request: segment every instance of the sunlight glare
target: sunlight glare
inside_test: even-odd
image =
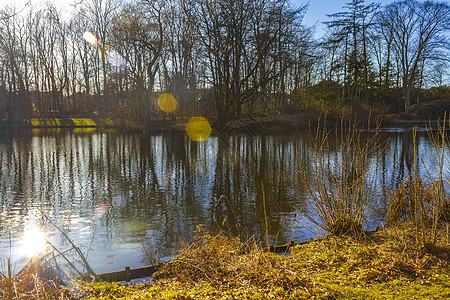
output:
[[[94,46],[98,46],[99,45],[99,41],[97,37],[92,33],[90,32],[84,32],[83,35],[84,40]]]
[[[158,98],[157,103],[160,109],[165,112],[172,112],[176,109],[177,105],[177,102],[173,95],[169,93],[162,93]]]
[[[101,48],[101,54],[102,60],[106,61],[111,65],[116,68],[120,69],[124,69],[126,65],[126,62],[124,58],[116,51],[109,45],[103,45],[99,48]]]
[[[37,224],[32,224],[30,225],[26,225],[22,239],[20,243],[20,253],[27,257],[27,258],[31,258],[36,256],[41,253],[45,252],[46,248],[47,248],[46,235]]]
[[[105,201],[102,202],[97,204],[95,208],[94,214],[96,217],[100,217],[105,215],[108,212],[109,208]]]
[[[117,51],[113,50],[109,51],[107,51],[106,55],[106,59],[108,63],[109,63],[114,67],[118,68],[119,69],[124,69],[126,65],[126,61],[125,60]]]
[[[186,131],[188,135],[191,140],[199,142],[207,140],[212,130],[210,125],[206,118],[202,117],[192,117],[189,121],[186,127]]]

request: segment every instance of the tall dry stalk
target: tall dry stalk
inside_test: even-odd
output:
[[[421,188],[421,183],[420,174],[418,174],[417,161],[417,127],[414,127],[413,130],[413,161],[414,159],[413,166],[413,172],[412,177],[413,179],[412,194],[414,206],[414,216],[413,218],[415,226],[415,232],[416,244],[419,244],[421,240],[420,233],[420,228],[422,228],[422,234],[424,229],[424,213],[422,197]]]
[[[13,282],[12,278],[11,261],[9,257],[7,260],[7,269],[8,267],[7,274],[7,294],[8,300],[11,300],[13,297]]]
[[[369,204],[374,198],[377,189],[373,171],[375,166],[371,163],[370,154],[381,146],[379,139],[379,131],[363,137],[361,127],[354,119],[345,119],[342,116],[339,128],[334,130],[334,136],[324,127],[318,126],[314,133],[310,129],[310,142],[312,149],[312,155],[309,166],[310,171],[300,170],[302,180],[308,193],[308,203],[309,207],[305,212],[306,216],[314,223],[326,231],[335,235],[354,234],[361,235],[364,231],[364,225]]]
[[[267,250],[270,251],[269,233],[268,218],[267,216],[266,205],[265,191],[263,182],[261,182],[262,186],[263,205],[265,224],[265,235]]]
[[[444,118],[444,126],[442,127],[438,124],[437,131],[428,130],[428,135],[431,142],[434,147],[437,164],[431,171],[431,166],[423,165],[428,171],[428,180],[424,180],[419,173],[418,162],[420,158],[417,150],[419,146],[417,140],[417,132],[416,128],[413,129],[414,165],[413,172],[409,174],[408,179],[402,182],[397,189],[391,191],[391,195],[389,201],[389,207],[386,219],[389,224],[411,221],[414,226],[414,231],[415,241],[418,248],[433,250],[437,243],[439,228],[439,224],[444,223],[448,227],[450,212],[450,200],[445,190],[445,185],[450,186],[449,178],[444,178],[444,168],[446,165],[446,150],[448,150],[448,140],[446,136],[446,123]]]
[[[432,217],[432,245],[436,245],[437,240],[438,224],[441,218],[441,214],[443,216],[443,220],[447,226],[447,240],[448,238],[448,224],[450,221],[448,218],[450,207],[450,201],[447,196],[444,186],[444,179],[443,174],[445,163],[445,150],[448,149],[448,141],[446,137],[446,115],[445,113],[442,128],[438,122],[438,127],[437,134],[430,130],[428,133],[430,139],[433,143],[436,149],[437,158],[439,163],[439,167],[437,187],[435,190],[436,197],[434,199]],[[450,184],[449,179],[450,178],[446,178],[447,184]]]

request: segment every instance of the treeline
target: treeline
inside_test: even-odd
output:
[[[177,109],[171,116],[191,116],[201,114],[215,119],[220,128],[230,120],[245,115],[267,115],[308,110],[318,103],[332,102],[336,103],[355,102],[382,104],[389,107],[409,112],[411,105],[420,99],[426,86],[444,87],[449,55],[450,8],[448,4],[432,1],[397,1],[385,6],[358,0],[347,3],[341,11],[328,16],[326,35],[319,40],[314,40],[314,29],[301,23],[308,6],[295,7],[288,0],[168,0],[162,1],[140,0],[122,2],[118,0],[85,0],[74,3],[70,16],[63,15],[51,2],[40,6],[27,6],[23,9],[8,6],[0,8],[0,119],[13,120],[32,117],[90,116],[94,115],[132,120],[145,125],[152,119],[168,116],[156,105],[160,93],[171,93],[177,101]],[[448,87],[440,90],[448,94]]]

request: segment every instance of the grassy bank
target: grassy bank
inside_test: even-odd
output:
[[[406,223],[399,226],[374,233],[362,240],[346,237],[328,237],[302,245],[295,246],[291,251],[291,255],[278,255],[264,251],[252,241],[241,242],[236,238],[228,238],[221,235],[213,236],[207,233],[199,233],[194,242],[184,247],[176,258],[164,265],[163,269],[154,275],[154,283],[150,285],[124,285],[116,283],[102,283],[83,285],[83,298],[92,299],[307,299],[313,298],[320,299],[442,299],[450,297],[450,274],[448,241],[441,240],[440,250],[434,253],[420,251],[413,247],[414,236],[410,234],[411,230]]]
[[[436,246],[433,251],[426,251],[415,246],[413,225],[408,222],[365,235],[361,240],[346,236],[340,237],[330,236],[291,248],[291,255],[277,255],[263,250],[260,245],[253,240],[242,241],[236,237],[228,237],[223,234],[213,235],[204,231],[198,231],[195,240],[181,247],[179,254],[164,265],[161,270],[154,274],[152,284],[128,285],[117,283],[98,283],[72,282],[72,294],[52,276],[47,281],[40,279],[45,272],[41,269],[34,269],[35,273],[24,275],[11,287],[15,298],[22,299],[312,299],[445,299],[450,297],[450,252],[448,236],[444,227],[440,229]],[[1,280],[2,299],[8,299],[4,276]]]

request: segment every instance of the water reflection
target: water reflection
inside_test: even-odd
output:
[[[304,134],[247,136],[242,135],[225,138],[211,137],[200,143],[194,142],[185,134],[154,135],[124,134],[112,131],[18,130],[19,131],[0,131],[0,254],[2,259],[9,256],[9,233],[12,233],[12,245],[20,245],[20,237],[26,235],[27,216],[38,206],[83,249],[96,273],[121,269],[125,266],[138,267],[145,263],[142,246],[158,249],[163,257],[171,254],[178,241],[191,239],[197,225],[204,224],[212,229],[220,228],[234,233],[261,236],[265,234],[263,187],[266,200],[266,212],[269,219],[270,239],[283,243],[293,236],[297,241],[310,238],[316,231],[308,220],[297,214],[305,204],[305,190],[297,172],[302,169],[310,172],[313,153]],[[385,149],[378,149],[371,153],[371,162],[376,165],[376,179],[382,188],[381,195],[407,176],[414,166],[411,132],[383,132],[381,137],[387,144]],[[436,163],[432,146],[425,133],[419,133],[418,152],[424,154],[417,163],[419,171],[426,175],[426,164],[432,170]],[[48,232],[53,244],[63,249],[71,246],[55,232]],[[383,202],[375,205],[373,223],[379,222],[383,215]],[[25,260],[17,262],[18,269]]]
[[[20,239],[19,247],[17,252],[19,257],[24,257],[27,259],[29,259],[39,255],[45,253],[47,249],[47,237],[43,227],[39,225],[37,220],[32,219],[25,221],[23,235]]]

